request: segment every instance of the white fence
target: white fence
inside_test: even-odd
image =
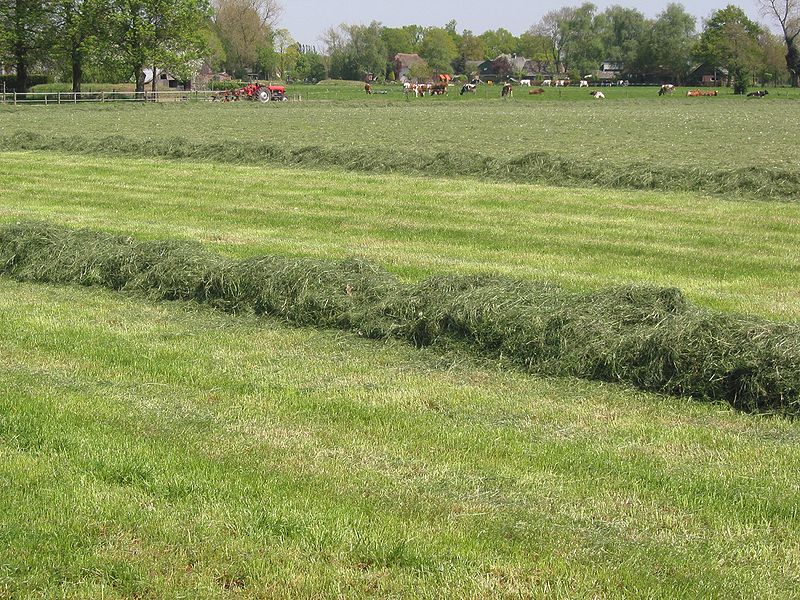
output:
[[[25,94],[13,92],[0,92],[0,103],[12,105],[33,104],[52,105],[87,103],[124,102],[177,102],[200,101],[212,101],[217,99],[219,92],[191,90],[192,91],[147,91],[140,93],[130,91],[68,92],[30,92]]]

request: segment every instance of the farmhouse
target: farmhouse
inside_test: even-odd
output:
[[[410,81],[408,74],[410,67],[416,64],[425,62],[424,59],[415,53],[399,53],[394,56],[393,62],[396,80],[404,83]]]
[[[702,63],[693,69],[689,74],[687,81],[690,85],[704,86],[709,87],[725,87],[732,83],[727,69],[707,63]]]

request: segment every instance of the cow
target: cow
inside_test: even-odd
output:
[[[751,92],[747,94],[747,97],[754,97],[761,98],[768,94],[768,93],[767,89],[759,91]]]
[[[560,79],[555,81],[555,86],[558,87],[563,87],[568,85],[569,81],[564,79]]]
[[[596,99],[605,99],[605,95],[601,91],[597,90],[596,91],[592,91],[591,90],[590,95]]]
[[[476,91],[477,85],[475,84],[468,83],[463,85],[460,91],[460,95],[464,95],[466,93],[475,93]]]
[[[366,83],[364,87],[365,92],[367,95],[371,95],[372,93],[372,87],[370,83]]]
[[[701,97],[718,96],[718,90],[707,91],[696,89],[694,90],[689,90],[687,93],[687,97]]]
[[[541,85],[543,86],[550,87],[552,84],[552,80],[550,79],[547,79],[543,80]]]
[[[448,87],[447,83],[435,83],[430,88],[430,95],[445,95],[448,91]]]
[[[513,97],[513,88],[512,84],[508,83],[505,83],[501,91],[501,97]]]
[[[660,96],[673,93],[675,88],[674,84],[663,84],[660,88],[658,94]]]
[[[521,79],[520,81],[520,85],[523,86],[530,86],[531,84],[531,80],[529,79]]]
[[[589,85],[588,81],[586,80],[580,80],[579,84],[579,88],[588,87]]]
[[[546,91],[544,89],[540,87],[540,88],[529,90],[529,95],[537,95],[542,94]]]

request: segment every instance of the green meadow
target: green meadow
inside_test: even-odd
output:
[[[272,318],[226,314],[189,301],[158,302],[143,294],[77,286],[23,283],[0,276],[0,598],[793,598],[800,583],[800,490],[796,482],[800,428],[794,419],[736,413],[728,405],[642,392],[627,385],[531,375],[497,358],[359,337],[342,331],[295,327]],[[153,240],[190,239],[226,256],[364,257],[411,283],[437,273],[494,273],[584,291],[624,284],[675,286],[703,308],[796,324],[800,315],[800,203],[742,195],[513,182],[501,177],[429,176],[275,164],[265,161],[172,160],[93,149],[90,153],[10,149],[0,152],[0,224],[38,220]],[[408,101],[377,98],[266,105],[101,106],[0,108],[0,140],[24,133],[88,142],[112,135],[137,142],[184,136],[199,143],[270,141],[279,147],[396,151],[398,157],[453,148],[509,158],[529,150],[623,167],[644,161],[669,168],[796,170],[795,99],[617,99],[606,104],[423,99]]]

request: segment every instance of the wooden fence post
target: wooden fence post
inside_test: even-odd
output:
[[[14,91],[14,106],[18,105],[17,104],[17,93],[18,92]]]

